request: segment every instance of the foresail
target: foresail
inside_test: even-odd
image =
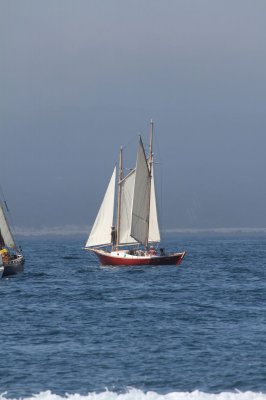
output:
[[[136,240],[130,236],[131,231],[132,211],[133,199],[135,180],[135,168],[125,177],[121,183],[121,202],[120,219],[119,240],[119,244],[127,244],[136,243]]]
[[[146,157],[141,138],[140,138],[137,157],[136,172],[134,192],[133,201],[132,214],[131,231],[130,235],[140,243],[146,246],[148,241],[149,221],[150,192],[150,173],[147,162]]]
[[[95,221],[88,239],[85,247],[91,247],[100,245],[111,244],[111,227],[113,223],[114,204],[115,192],[115,187],[116,167],[115,167],[107,189],[102,203]]]
[[[2,206],[0,203],[0,227],[1,235],[4,241],[5,246],[14,249],[16,249],[16,245],[12,234],[6,217]]]
[[[160,232],[159,228],[158,217],[156,199],[155,185],[154,174],[154,168],[152,163],[151,174],[151,183],[150,204],[150,208],[149,229],[149,236],[148,241],[151,242],[160,242]]]

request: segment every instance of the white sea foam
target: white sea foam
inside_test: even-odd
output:
[[[186,392],[173,392],[166,394],[159,394],[153,391],[145,392],[132,388],[127,391],[127,392],[119,394],[108,390],[98,393],[93,392],[86,395],[72,394],[65,394],[65,396],[61,396],[54,394],[50,391],[41,392],[30,397],[25,397],[24,400],[266,400],[266,394],[251,392],[252,391],[242,392],[238,391],[232,392],[222,392],[218,394],[205,393],[200,391]],[[1,400],[12,400],[5,391],[0,397]]]

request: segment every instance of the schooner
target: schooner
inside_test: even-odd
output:
[[[158,220],[154,175],[153,146],[153,123],[151,120],[149,154],[147,158],[141,136],[139,136],[137,155],[136,167],[129,172],[126,176],[123,176],[123,149],[120,147],[118,178],[118,182],[116,186],[116,165],[114,169],[102,203],[85,246],[85,249],[94,253],[99,259],[101,265],[114,265],[128,266],[141,265],[176,265],[180,264],[186,252],[166,253],[160,245],[161,238]],[[114,223],[115,210],[116,212],[116,227]],[[117,185],[117,196],[115,196],[116,192]]]

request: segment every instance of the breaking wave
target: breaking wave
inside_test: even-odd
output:
[[[35,394],[29,397],[19,398],[19,400],[266,400],[266,394],[249,391],[243,392],[238,391],[232,392],[222,392],[218,394],[205,393],[200,391],[186,392],[171,392],[167,394],[159,394],[152,391],[145,392],[133,388],[124,393],[118,393],[106,390],[106,391],[100,393],[92,392],[86,395],[72,394],[66,394],[62,396],[54,394],[50,391],[40,392],[39,394]],[[10,398],[6,392],[0,395],[0,400],[15,400]]]

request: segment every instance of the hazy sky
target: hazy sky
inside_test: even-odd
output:
[[[22,227],[42,227],[92,224],[121,145],[125,145],[131,161],[135,156],[139,131],[147,143],[150,118],[155,122],[156,144],[155,151],[159,151],[163,198],[163,224],[164,228],[259,227],[266,226],[266,39],[266,0],[131,0],[0,0],[0,90],[1,182],[16,224]]]

